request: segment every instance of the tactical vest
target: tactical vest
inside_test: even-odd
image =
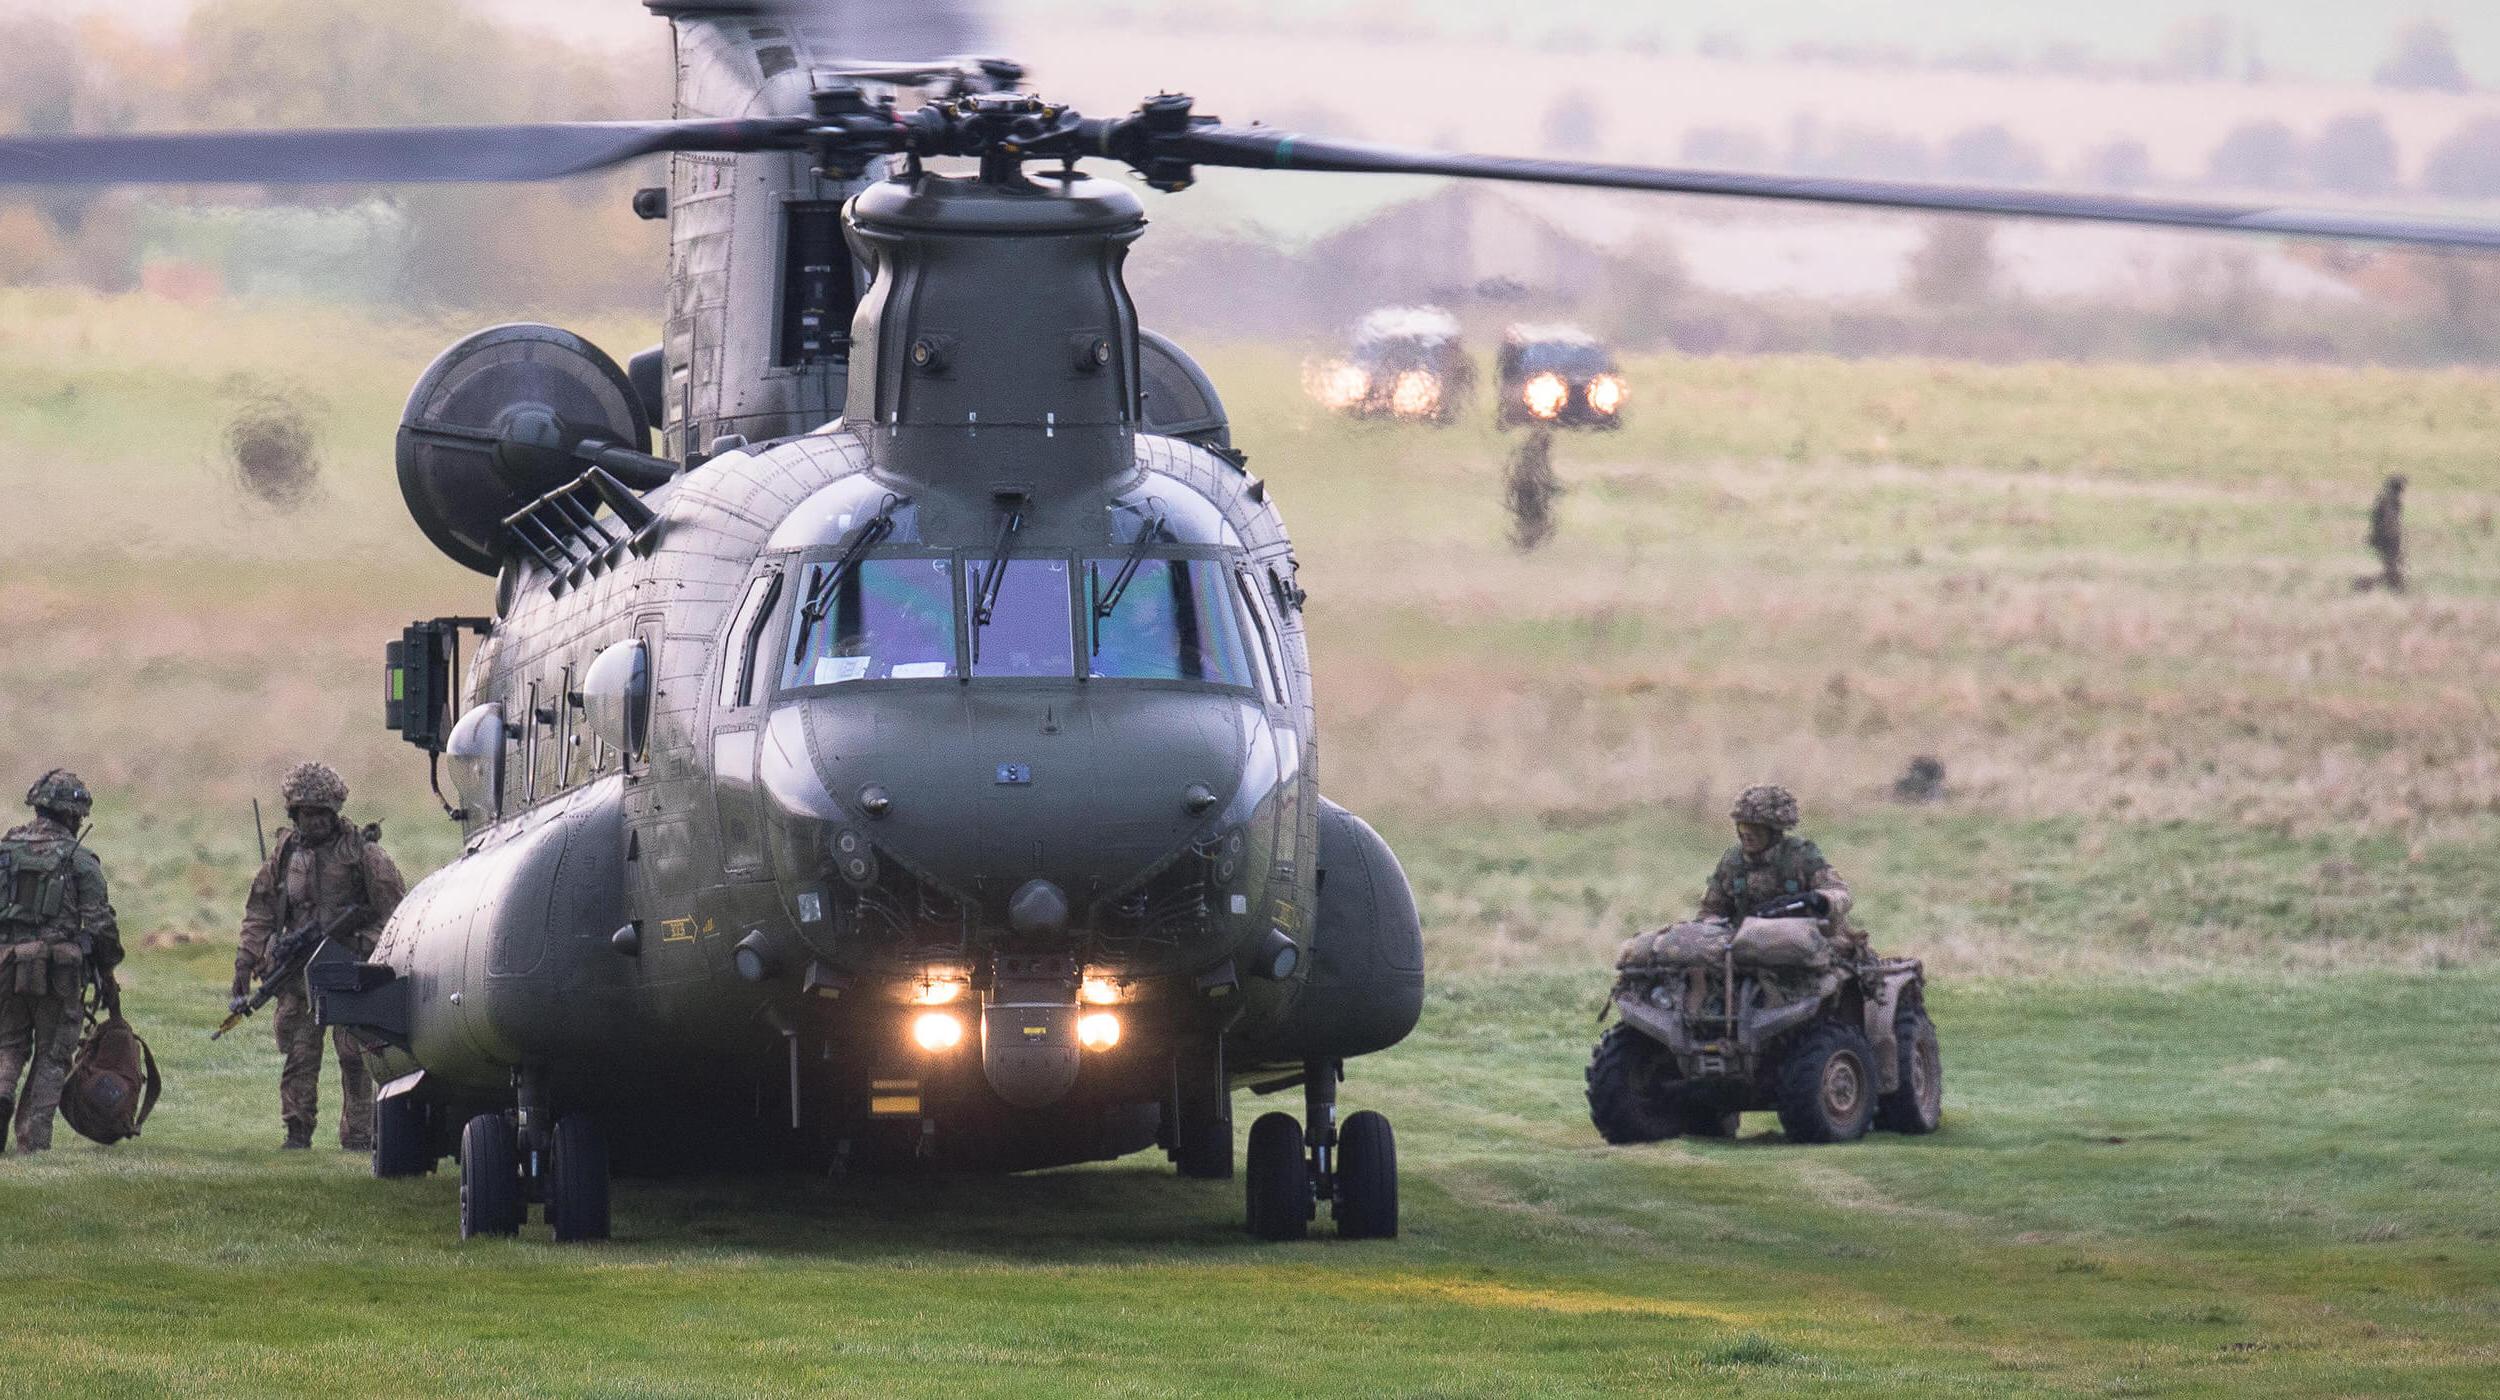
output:
[[[42,939],[69,907],[73,878],[72,860],[75,848],[50,841],[39,844],[22,839],[0,840],[0,943]]]
[[[306,910],[297,908],[291,883],[294,856],[301,851],[315,862],[307,878],[317,886],[320,850],[300,844],[291,828],[282,838],[275,860],[275,893],[279,903],[282,930],[299,925],[308,915]],[[379,839],[379,824],[357,827],[344,825],[335,843],[352,876],[356,901],[370,909],[372,902],[371,882],[364,846]],[[310,891],[317,899],[318,889]]]

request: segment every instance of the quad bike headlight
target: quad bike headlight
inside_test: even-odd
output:
[[[1570,397],[1569,384],[1558,374],[1547,370],[1528,379],[1522,390],[1522,399],[1530,413],[1540,419],[1551,420],[1559,417]]]
[[[1586,396],[1589,407],[1599,414],[1611,416],[1619,412],[1627,398],[1625,385],[1619,376],[1610,373],[1596,376],[1587,387]]]

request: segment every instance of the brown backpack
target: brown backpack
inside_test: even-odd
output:
[[[69,1071],[60,1106],[61,1116],[81,1135],[106,1146],[137,1135],[161,1094],[162,1080],[151,1052],[129,1023],[116,1012],[99,1022],[91,1021]]]

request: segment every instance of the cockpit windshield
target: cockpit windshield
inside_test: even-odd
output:
[[[947,558],[862,558],[837,575],[837,561],[828,560],[807,566],[794,600],[783,686],[793,688],[866,680],[946,678],[956,674],[954,568]]]
[[[1091,676],[1104,678],[1202,681],[1246,688],[1255,683],[1236,602],[1221,565],[1213,560],[1094,558],[1086,563],[1085,582],[1092,635]]]

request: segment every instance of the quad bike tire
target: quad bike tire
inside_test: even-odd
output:
[[[1687,1116],[1674,1101],[1674,1089],[1683,1080],[1672,1051],[1628,1024],[1619,1022],[1602,1033],[1585,1072],[1586,1094],[1592,1123],[1605,1141],[1619,1146],[1666,1140],[1687,1131]]]
[[[1777,1108],[1782,1127],[1792,1142],[1829,1143],[1853,1141],[1867,1134],[1872,1124],[1878,1090],[1872,1045],[1863,1031],[1851,1026],[1827,1022],[1806,1034],[1781,1065],[1777,1077]]]
[[[1875,1112],[1875,1127],[1909,1136],[1933,1133],[1941,1124],[1942,1074],[1940,1047],[1933,1023],[1920,1006],[1902,1007],[1895,1019],[1896,1049],[1899,1061],[1899,1087],[1879,1098]]]

